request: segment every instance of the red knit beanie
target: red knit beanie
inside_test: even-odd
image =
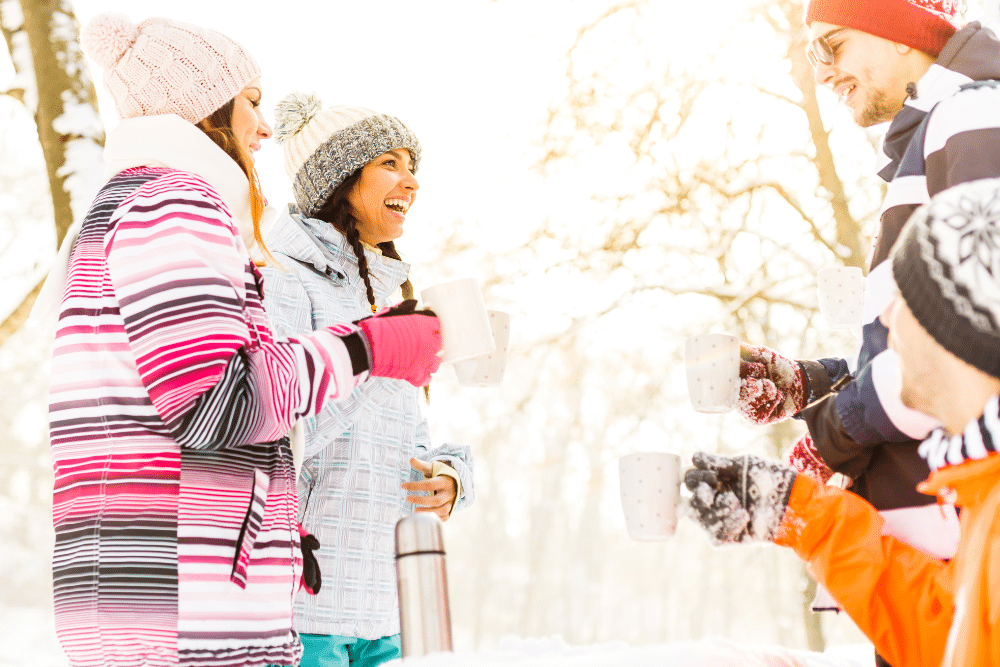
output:
[[[815,21],[856,29],[895,42],[903,44],[937,57],[956,30],[955,23],[959,0],[810,0],[806,13],[805,22],[808,26]]]

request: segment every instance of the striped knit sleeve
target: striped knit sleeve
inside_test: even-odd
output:
[[[350,354],[361,336],[351,327],[323,330],[281,341],[272,341],[269,331],[261,332],[247,306],[248,261],[224,203],[206,182],[188,173],[172,172],[141,187],[118,208],[111,220],[105,242],[108,270],[137,370],[155,409],[180,444],[193,447],[219,447],[275,440],[283,436],[299,417],[317,412],[327,400],[349,394],[368,367]]]

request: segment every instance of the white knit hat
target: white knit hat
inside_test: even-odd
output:
[[[231,39],[213,30],[164,18],[150,18],[136,25],[124,14],[108,12],[94,17],[81,32],[81,43],[86,54],[104,69],[104,86],[114,99],[120,118],[130,118],[174,113],[192,123],[201,121],[232,99],[261,73],[252,55]]]
[[[351,174],[378,156],[390,150],[404,148],[410,152],[411,171],[416,171],[421,155],[420,145],[415,134],[397,118],[360,107],[334,106],[322,111],[320,99],[313,94],[293,93],[280,100],[275,110],[275,141],[283,147],[285,171],[293,183],[293,190],[300,212],[310,217],[319,211],[339,184]]]

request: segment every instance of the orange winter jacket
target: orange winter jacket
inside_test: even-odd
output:
[[[984,459],[969,461],[937,471],[918,487],[922,492],[953,498],[961,509],[961,541],[955,558],[945,563],[881,532],[883,522],[874,508],[856,495],[838,488],[823,486],[802,474],[796,478],[776,543],[791,547],[807,562],[814,577],[825,586],[889,663],[897,667],[1000,667],[1000,455],[993,454]]]

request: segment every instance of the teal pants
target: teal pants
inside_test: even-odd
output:
[[[375,667],[389,661],[401,657],[401,639],[399,634],[372,640],[367,640],[350,637],[299,633],[304,647],[304,651],[300,667]]]

